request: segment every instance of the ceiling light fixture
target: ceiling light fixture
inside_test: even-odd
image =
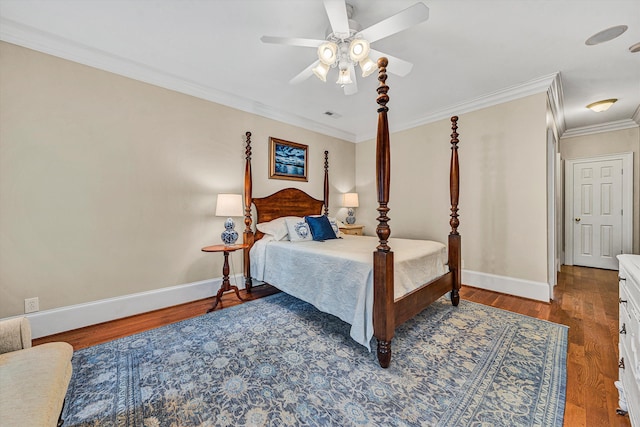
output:
[[[639,42],[629,47],[629,51],[632,53],[635,53],[640,52],[640,42]]]
[[[613,98],[614,99],[610,99],[598,101],[590,104],[585,107],[595,112],[603,112],[607,110],[616,102],[617,102],[617,99]]]
[[[318,49],[318,54],[319,64],[313,68],[314,74],[321,80],[326,82],[326,77],[330,68],[338,67],[339,71],[339,76],[336,83],[343,86],[352,83],[351,72],[352,67],[360,66],[362,73],[362,77],[367,77],[375,71],[376,65],[374,61],[369,57],[370,50],[369,41],[355,37],[356,31],[351,29],[350,36],[346,38],[339,38],[332,32],[327,38],[327,42],[322,44]]]
[[[625,25],[619,25],[612,27],[608,28],[597,33],[588,38],[585,42],[585,44],[590,46],[600,44],[614,39],[618,37],[624,33],[629,27]]]
[[[351,73],[356,66],[360,66],[362,73],[362,77],[366,77],[373,73],[376,69],[376,63],[369,57],[370,49],[370,45],[368,41],[357,36],[361,30],[361,26],[355,21],[351,17],[353,13],[353,7],[347,4],[347,9],[349,28],[349,34],[331,32],[326,36],[326,41],[319,46],[317,51],[319,64],[312,69],[315,75],[325,83],[329,69],[337,67],[339,71],[339,75],[336,83],[343,86],[353,83]]]

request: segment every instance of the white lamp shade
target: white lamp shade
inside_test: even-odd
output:
[[[345,207],[354,208],[352,207],[357,207],[359,206],[358,193],[345,193],[343,196],[343,201],[342,205]]]
[[[219,194],[217,200],[215,216],[232,217],[238,217],[244,215],[243,210],[242,199],[242,195],[236,194]]]

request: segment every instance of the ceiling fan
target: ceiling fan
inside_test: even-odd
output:
[[[411,70],[414,64],[370,48],[370,44],[406,29],[427,20],[429,16],[429,8],[424,4],[419,2],[363,30],[360,24],[352,19],[354,8],[343,0],[323,0],[325,9],[330,22],[330,27],[324,40],[288,37],[262,36],[260,41],[268,43],[317,48],[318,59],[290,80],[290,84],[297,84],[314,74],[325,82],[330,68],[337,68],[339,72],[337,83],[343,86],[345,95],[357,93],[356,66],[360,66],[364,78],[376,70],[377,65],[370,57],[378,58],[384,56],[389,59],[388,72],[401,76],[406,76]]]

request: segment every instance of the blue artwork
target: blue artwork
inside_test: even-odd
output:
[[[275,145],[275,173],[282,175],[290,175],[304,177],[305,175],[305,165],[306,149],[294,147],[289,145],[277,143]]]

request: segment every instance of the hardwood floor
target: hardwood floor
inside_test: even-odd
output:
[[[47,342],[58,341],[68,342],[76,350],[106,342],[119,338],[205,314],[213,305],[215,297],[204,299],[146,313],[57,334],[33,340],[33,345],[43,344]],[[245,290],[240,290],[241,298],[246,301],[261,298],[280,291],[267,285],[254,287],[251,294],[247,294]],[[232,291],[224,294],[216,307],[216,311],[242,303]]]
[[[618,378],[618,291],[617,272],[580,267],[563,266],[555,292],[555,299],[549,304],[464,286],[460,298],[570,326],[567,362],[567,387],[564,426],[630,426],[629,417],[616,415],[618,394],[613,383]],[[212,306],[213,298],[198,301],[34,340],[34,345],[52,341],[65,341],[70,343],[76,350],[203,314]],[[248,300],[264,297],[278,291],[268,286],[255,287],[251,295],[241,290],[241,297]],[[242,303],[233,293],[226,293],[216,310]]]

